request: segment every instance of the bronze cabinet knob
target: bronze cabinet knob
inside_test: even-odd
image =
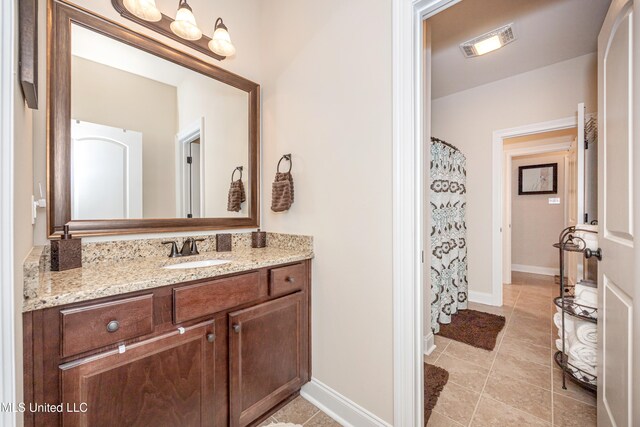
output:
[[[211,343],[215,341],[216,335],[212,333],[208,333],[206,337],[207,337],[207,341]]]
[[[234,332],[236,333],[240,333],[241,329],[241,325],[239,324],[234,324],[233,327]]]

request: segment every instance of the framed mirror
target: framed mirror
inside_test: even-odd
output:
[[[54,1],[50,5],[53,19],[49,21],[48,174],[48,222],[50,239],[60,234],[64,225],[69,224],[72,233],[78,235],[97,235],[257,227],[259,206],[258,170],[259,142],[259,85],[232,73],[203,61],[100,17],[61,2]]]

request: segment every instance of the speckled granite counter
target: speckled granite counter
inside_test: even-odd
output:
[[[35,247],[24,263],[24,295],[23,312],[142,290],[207,278],[309,259],[313,257],[313,242],[312,237],[269,233],[266,248],[254,249],[250,247],[250,233],[238,233],[233,235],[233,250],[229,252],[215,252],[215,236],[192,236],[206,239],[200,246],[200,255],[172,259],[167,257],[167,248],[160,243],[161,239],[119,241],[83,244],[83,268],[52,273],[49,268],[49,246]],[[231,260],[231,262],[217,266],[186,269],[163,269],[167,265],[205,259]]]

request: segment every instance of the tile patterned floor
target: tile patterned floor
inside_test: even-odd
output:
[[[335,421],[310,402],[299,396],[278,411],[262,423],[259,427],[267,426],[273,423],[289,423],[302,425],[306,427],[340,427],[341,425]]]
[[[425,357],[425,361],[449,370],[449,381],[442,392],[429,423],[429,427],[492,426],[574,426],[587,427],[596,425],[595,395],[567,380],[567,390],[562,389],[561,372],[552,360],[557,331],[551,319],[555,309],[551,297],[559,292],[552,277],[513,272],[513,284],[504,286],[502,308],[471,303],[469,308],[505,316],[507,324],[498,337],[496,348],[490,352],[436,336],[436,350],[430,355]]]

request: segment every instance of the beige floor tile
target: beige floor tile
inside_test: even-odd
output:
[[[510,316],[512,311],[512,307],[504,306],[499,307],[497,306],[493,306],[470,302],[468,308],[473,310],[485,312],[502,316],[504,316],[507,320]]]
[[[434,342],[436,346],[436,350],[443,351],[447,348],[446,347],[452,340],[449,339],[440,335],[434,335]]]
[[[271,417],[270,417],[260,424],[259,425],[258,427],[263,427],[268,426],[271,424],[277,423],[277,421],[275,418]]]
[[[548,427],[550,424],[542,420],[504,404],[483,396],[479,404],[471,425],[474,427]]]
[[[437,360],[443,352],[443,351],[438,348],[436,348],[431,354],[427,355],[424,356],[424,362],[431,364],[435,364]]]
[[[534,325],[530,327],[525,324],[527,323],[510,323],[507,327],[505,337],[507,337],[537,345],[545,347],[550,347],[551,343],[550,339],[551,333],[551,329],[550,327],[546,330],[537,329]]]
[[[449,375],[449,381],[477,392],[481,391],[489,372],[489,368],[484,368],[466,361],[458,359],[449,355],[445,352],[442,357],[439,358],[436,365],[448,371]]]
[[[494,363],[493,370],[498,373],[549,390],[551,390],[551,367],[531,363],[499,352]]]
[[[587,427],[596,426],[597,422],[596,413],[596,407],[587,404],[555,393],[553,397],[554,401],[554,425],[564,427]]]
[[[337,422],[323,412],[319,412],[304,424],[305,427],[339,427],[342,425]]]
[[[473,414],[476,404],[479,400],[480,394],[451,382],[448,382],[445,386],[439,397],[434,411],[443,414],[455,421],[464,425],[468,425]]]
[[[503,340],[499,349],[499,353],[514,357],[526,361],[543,365],[550,366],[551,364],[551,349],[547,346],[539,346],[511,337],[505,337]]]
[[[276,412],[273,417],[279,422],[299,424],[303,424],[320,410],[302,397],[298,397]]]
[[[552,324],[552,315],[548,314],[544,316],[531,316],[519,311],[517,312],[514,311],[514,315],[510,318],[510,324],[527,327],[549,333],[551,332]]]
[[[567,391],[562,388],[562,371],[554,365],[553,374],[553,392],[563,396],[570,397],[593,406],[597,405],[596,397],[596,393],[583,388],[578,385],[569,379],[566,380]]]
[[[490,368],[497,353],[495,349],[494,351],[489,351],[471,346],[460,342],[454,341],[450,343],[445,352],[446,355],[450,355],[460,359],[474,364],[488,369]]]
[[[547,390],[531,385],[527,382],[519,381],[505,375],[494,372],[490,375],[482,395],[486,396],[544,420],[548,422],[552,422],[552,408],[551,391]]]
[[[428,427],[459,427],[464,426],[456,422],[444,415],[438,413],[433,410],[427,424]]]

